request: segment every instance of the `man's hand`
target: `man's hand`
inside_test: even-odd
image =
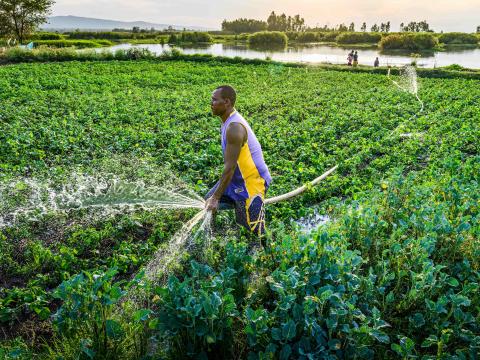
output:
[[[205,204],[205,208],[207,211],[216,212],[218,208],[219,204],[219,198],[218,200],[215,196],[211,196],[206,202]]]

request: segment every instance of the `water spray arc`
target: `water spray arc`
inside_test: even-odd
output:
[[[419,111],[414,114],[407,120],[408,122],[417,117],[418,114],[423,112],[424,108],[424,102],[420,98],[418,94],[418,85],[417,74],[414,66],[408,65],[400,70],[400,81],[398,82],[391,77],[391,68],[388,69],[387,78],[399,89],[404,92],[407,92],[415,96],[420,105]],[[395,128],[390,134],[390,136],[394,135],[403,123]]]

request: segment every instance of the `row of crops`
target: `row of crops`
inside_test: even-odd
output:
[[[479,177],[480,99],[478,79],[419,79],[425,110],[416,116],[418,104],[411,95],[399,91],[385,75],[289,67],[276,64],[251,65],[222,63],[211,60],[201,63],[182,61],[91,62],[24,64],[0,67],[0,187],[2,195],[0,213],[22,204],[28,184],[52,181],[60,187],[72,180],[72,173],[113,174],[154,185],[175,179],[203,196],[223,170],[218,120],[210,115],[209,98],[214,87],[228,82],[238,90],[238,110],[248,119],[261,143],[274,180],[267,196],[283,194],[318,176],[333,165],[340,164],[336,173],[298,199],[266,208],[269,232],[263,249],[255,253],[250,250],[255,240],[233,225],[233,214],[220,214],[213,239],[181,254],[157,285],[146,282],[138,271],[196,211],[143,211],[90,220],[86,211],[53,214],[0,229],[0,356],[23,358],[237,358],[266,359],[407,358],[412,357],[473,359],[480,351],[480,308]],[[296,229],[291,221],[312,214],[315,209],[333,221],[308,234]],[[131,294],[139,291],[147,296],[134,305]]]

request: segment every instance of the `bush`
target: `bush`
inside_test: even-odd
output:
[[[330,42],[334,42],[336,41],[336,37],[340,34],[340,32],[332,31],[330,32],[321,32],[317,34],[317,36],[319,41]]]
[[[272,31],[264,31],[258,32],[253,34],[248,37],[248,43],[253,46],[273,46],[284,47],[288,44],[288,40],[287,36],[284,32]]]
[[[192,358],[202,358],[207,359],[209,354],[222,354],[224,358],[232,358],[231,345],[233,341],[233,327],[234,319],[239,315],[230,284],[235,281],[236,270],[229,268],[217,275],[210,267],[191,261],[191,276],[182,281],[173,276],[169,278],[167,287],[156,289],[159,296],[158,315],[149,325],[160,332],[160,337],[168,343],[171,357],[186,355]]]
[[[64,40],[65,38],[64,34],[45,32],[38,32],[40,33],[35,33],[31,35],[28,39],[33,41],[34,40]]]
[[[183,32],[179,34],[171,34],[169,38],[168,39],[168,43],[172,44],[175,43],[212,43],[213,41],[213,37],[209,34],[205,32]]]
[[[120,354],[125,353],[125,344],[132,345],[137,348],[139,344],[132,344],[132,340],[137,341],[136,337],[129,333],[129,328],[137,332],[144,330],[142,323],[146,321],[150,315],[151,311],[146,309],[141,309],[132,314],[131,322],[125,322],[115,314],[115,308],[120,301],[125,298],[128,289],[139,284],[141,275],[130,282],[122,281],[115,282],[115,276],[119,273],[115,267],[103,272],[91,273],[86,271],[74,276],[70,280],[62,282],[52,295],[63,304],[53,316],[54,327],[60,341],[55,345],[60,353],[65,347],[64,343],[75,343],[76,351],[80,358],[113,359],[118,358]]]
[[[413,34],[410,33],[406,34],[395,34],[389,35],[381,39],[379,45],[381,49],[386,50],[400,49],[407,50],[427,50],[435,48],[438,44],[438,40],[434,35],[427,33]]]
[[[453,32],[451,33],[447,33],[441,34],[438,38],[438,39],[440,43],[449,44],[476,44],[478,43],[478,39],[476,35],[475,34],[461,33],[457,32]]]
[[[101,39],[113,40],[128,39],[132,38],[133,34],[129,32],[95,32],[81,31],[76,32],[68,33],[70,39],[84,39],[88,40]]]
[[[382,36],[378,33],[356,32],[348,32],[346,33],[342,33],[338,35],[335,39],[337,43],[344,44],[349,44],[370,43],[377,43],[381,40]]]
[[[37,40],[34,42],[35,46],[45,46],[59,48],[69,47],[86,48],[92,48],[104,46],[113,45],[110,41],[106,40],[99,40],[95,41],[87,40]]]
[[[307,43],[316,42],[318,41],[318,34],[313,32],[301,32],[303,33],[299,33],[296,39],[297,42]]]

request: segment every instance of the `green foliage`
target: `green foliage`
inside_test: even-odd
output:
[[[31,41],[36,40],[63,40],[65,39],[65,35],[59,33],[43,32],[37,32],[32,34],[27,38]]]
[[[329,31],[327,32],[322,32],[318,33],[318,37],[320,41],[329,42],[335,42],[338,35],[342,33],[341,32],[335,31]]]
[[[67,47],[88,48],[92,48],[104,46],[110,46],[114,44],[107,40],[94,40],[96,41],[88,40],[74,40],[66,39],[68,40],[62,39],[64,40],[35,40],[34,42],[35,46],[45,46],[59,48]]]
[[[340,44],[349,44],[370,43],[377,43],[382,39],[382,35],[378,33],[356,32],[348,32],[339,34],[336,38],[336,42]]]
[[[303,43],[309,43],[318,41],[318,34],[313,32],[299,32],[301,33],[297,33],[297,34],[293,40]]]
[[[160,337],[169,343],[169,351],[172,357],[185,355],[192,358],[208,358],[209,354],[215,354],[225,358],[232,356],[231,347],[233,340],[233,326],[238,313],[237,307],[231,286],[238,281],[235,269],[228,267],[219,273],[215,273],[210,267],[192,261],[190,271],[185,280],[181,281],[175,277],[169,278],[167,287],[156,289],[158,297],[158,312],[155,319],[150,322],[150,326],[158,331]]]
[[[170,44],[181,43],[212,43],[213,39],[211,35],[206,32],[182,32],[178,34],[172,33],[168,39],[168,43]]]
[[[162,355],[180,357],[218,354],[222,357],[281,358],[334,358],[363,357],[474,358],[479,348],[479,205],[479,98],[477,80],[459,77],[457,69],[428,71],[419,68],[420,96],[425,102],[425,112],[413,118],[418,104],[409,94],[399,92],[379,70],[337,71],[271,62],[183,55],[177,52],[141,61],[126,61],[127,52],[107,55],[81,54],[63,48],[54,54],[76,60],[110,59],[114,61],[26,64],[0,67],[0,167],[3,185],[15,176],[58,178],[59,187],[74,165],[92,173],[109,165],[120,171],[124,168],[113,161],[113,156],[154,159],[147,168],[128,176],[146,181],[163,173],[155,164],[169,164],[171,170],[203,195],[218,178],[223,165],[218,139],[218,120],[209,115],[210,91],[221,83],[231,83],[238,91],[238,110],[248,119],[260,141],[274,180],[267,196],[275,196],[302,185],[336,163],[339,171],[297,199],[266,208],[269,231],[264,249],[250,257],[240,235],[232,229],[233,236],[218,236],[211,257],[198,257],[183,269],[184,253],[178,258],[177,271],[167,284],[157,288],[139,309],[124,308],[119,303],[129,285],[121,280],[131,278],[194,212],[135,213],[90,225],[80,215],[57,218],[54,214],[39,222],[3,229],[0,238],[2,282],[0,309],[1,325],[15,336],[21,323],[48,321],[50,311],[55,314],[55,337],[50,358],[78,355],[104,357],[142,358],[149,342]],[[289,220],[308,215],[314,203],[334,221],[307,235],[289,227]],[[16,54],[26,61],[39,59],[41,49]],[[388,136],[395,129],[412,137]],[[131,53],[131,59],[152,55]],[[53,300],[50,290],[60,285]],[[428,78],[447,74],[451,79]]]
[[[128,39],[133,37],[133,34],[130,32],[100,32],[78,31],[67,33],[69,39],[76,39],[93,40],[100,39],[111,40],[115,40]]]
[[[440,43],[449,44],[449,45],[458,44],[474,44],[474,45],[478,43],[478,39],[475,34],[462,33],[458,32],[454,32],[452,33],[444,33],[439,35],[438,39]]]
[[[438,44],[438,39],[432,34],[428,33],[424,33],[416,34],[409,33],[405,34],[394,34],[386,36],[381,39],[379,43],[380,48],[384,50],[393,50],[397,49],[410,50],[427,50],[435,48]]]
[[[7,36],[7,37],[12,36],[21,44],[27,38],[29,34],[36,30],[36,28],[47,21],[47,16],[50,12],[50,8],[54,4],[54,0],[4,0],[0,2],[0,37]]]
[[[54,298],[61,300],[63,304],[52,317],[60,340],[64,339],[80,339],[79,347],[76,352],[84,358],[95,359],[115,359],[126,352],[121,345],[127,338],[126,326],[121,323],[113,314],[114,307],[125,297],[127,288],[140,282],[140,275],[130,283],[123,281],[113,282],[118,272],[113,268],[105,272],[95,273],[83,272],[62,283],[53,293]],[[149,318],[150,310],[139,310],[132,315],[135,322],[144,322]]]
[[[267,23],[264,21],[252,19],[241,18],[231,21],[224,20],[222,23],[222,31],[227,31],[232,32],[236,34],[247,33],[252,33],[260,31],[264,31],[267,30]]]
[[[288,39],[285,33],[277,31],[264,31],[258,32],[253,34],[248,37],[248,43],[252,46],[258,46],[260,47],[270,45],[268,46],[272,46],[285,47],[288,43]]]

